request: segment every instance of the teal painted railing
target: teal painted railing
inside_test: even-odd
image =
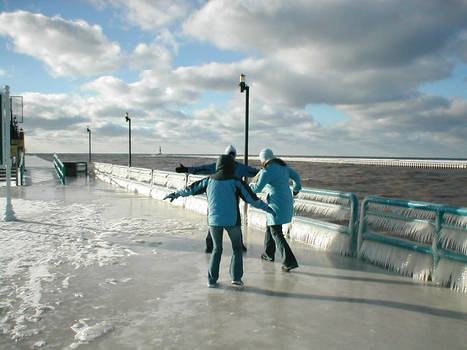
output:
[[[65,184],[65,167],[58,157],[57,154],[54,154],[54,162],[53,160],[55,170],[57,175],[59,179],[62,184]]]
[[[361,206],[358,239],[358,256],[373,263],[396,270],[400,273],[424,280],[448,280],[452,282],[454,275],[446,276],[439,275],[446,273],[440,270],[440,265],[444,260],[467,265],[467,208],[373,196],[369,196],[364,199]],[[456,276],[461,279],[467,284],[467,276]],[[379,254],[373,253],[379,249]]]
[[[320,248],[326,248],[339,253],[347,255],[356,255],[358,228],[358,200],[355,194],[348,192],[343,192],[330,190],[311,188],[303,188],[294,202],[295,213],[296,215],[293,220],[291,231],[291,235]],[[315,227],[307,233],[301,233],[298,227],[302,224]],[[338,244],[333,244],[333,241],[338,240],[341,234],[348,237]],[[315,239],[316,235],[320,235],[320,239]],[[326,232],[328,233],[326,239],[323,238]]]
[[[346,255],[355,255],[359,258],[412,277],[424,280],[432,280],[442,285],[449,285],[453,289],[467,292],[467,208],[447,206],[436,204],[371,196],[364,199],[360,207],[357,198],[353,193],[311,188],[304,188],[294,201],[295,215],[291,224],[283,229],[292,238],[322,249]],[[192,183],[204,176],[179,174],[172,172],[135,168],[102,163],[93,163],[96,176],[108,182],[161,199],[168,193]],[[248,223],[256,226],[265,225],[265,214],[250,206],[248,212]],[[185,198],[179,198],[171,204],[193,210],[192,206],[200,206],[198,202],[192,203]],[[205,214],[204,206],[199,212]]]

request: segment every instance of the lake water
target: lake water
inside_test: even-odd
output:
[[[296,161],[287,161],[289,165],[299,172],[304,187],[334,190],[354,193],[360,199],[372,195],[457,206],[467,207],[467,169],[437,169],[383,166],[327,163]],[[132,166],[159,170],[172,171],[181,163],[186,166],[195,166],[215,162],[215,158],[205,157],[160,155],[132,154]],[[128,165],[128,154],[92,154],[92,161],[123,165]],[[88,154],[60,154],[60,159],[65,162],[70,161],[88,161]],[[54,155],[48,154],[36,154],[43,158],[52,161]],[[250,160],[249,165],[260,168],[260,163],[256,160]]]

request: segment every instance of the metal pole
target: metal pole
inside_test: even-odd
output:
[[[89,135],[88,140],[89,144],[88,148],[89,152],[89,163],[91,163],[91,131],[88,127],[87,130]]]
[[[3,217],[4,221],[15,221],[16,219],[15,214],[13,210],[11,198],[11,157],[10,134],[10,129],[11,117],[10,108],[9,87],[5,85],[4,92],[2,94],[0,109],[1,116],[0,120],[3,124],[2,131],[3,133],[2,138],[3,146],[2,153],[3,151],[5,156],[4,158],[6,169],[6,203],[5,212]]]
[[[245,152],[244,159],[244,164],[248,166],[248,144],[249,124],[249,87],[248,85],[244,88],[246,89],[246,93],[245,112],[245,139],[244,148]]]
[[[132,163],[131,160],[131,119],[129,119],[129,166],[130,168]]]
[[[131,167],[131,119],[128,114],[128,112],[126,112],[125,117],[126,122],[129,122],[129,162],[128,160],[129,165],[127,166]]]

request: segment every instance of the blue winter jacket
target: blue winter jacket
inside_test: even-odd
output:
[[[291,222],[294,213],[293,198],[289,184],[289,177],[293,182],[293,191],[299,192],[301,189],[301,180],[299,175],[295,170],[288,166],[280,159],[272,159],[266,167],[261,170],[257,183],[249,185],[254,193],[259,193],[264,189],[267,194],[267,202],[271,208],[275,211],[276,216],[270,215],[267,216],[267,225],[280,225]]]
[[[241,220],[239,208],[239,197],[254,206],[267,212],[272,212],[266,203],[261,200],[254,194],[246,183],[233,176],[234,172],[235,164],[232,157],[223,154],[219,160],[216,167],[217,171],[214,175],[203,179],[193,183],[187,187],[174,193],[175,197],[201,194],[206,193],[208,201],[208,224],[211,226],[237,226],[241,224]],[[224,171],[227,162],[230,169],[225,174]]]
[[[243,177],[253,177],[260,171],[253,167],[245,165],[245,164],[235,161],[236,168],[235,169],[234,177],[240,179]],[[216,173],[216,163],[212,163],[204,165],[192,167],[187,167],[188,173],[192,174],[205,175],[210,175]]]

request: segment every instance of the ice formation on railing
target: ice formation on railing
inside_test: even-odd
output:
[[[460,292],[467,293],[467,264],[451,260],[445,259],[441,259],[435,271],[433,278],[434,282]]]
[[[456,214],[445,213],[444,216],[444,222],[448,224],[457,226],[462,227],[466,230],[467,230],[467,216],[455,215]]]
[[[460,252],[467,256],[467,232],[455,227],[442,227],[440,234],[440,238],[443,248]]]
[[[163,186],[161,187],[166,187],[167,184],[168,172],[154,171],[153,174],[152,181],[154,185]]]
[[[373,229],[377,229],[379,231],[387,231],[392,235],[424,243],[429,243],[432,241],[435,234],[435,227],[428,221],[407,219],[407,220],[377,215],[375,214],[367,214],[366,219]]]
[[[368,208],[372,211],[377,211],[383,213],[390,213],[405,217],[416,219],[427,220],[427,219],[432,220],[436,220],[436,212],[429,210],[420,209],[414,208],[409,208],[387,205],[376,203],[370,203]]]
[[[167,182],[166,186],[175,190],[183,189],[186,185],[186,179],[184,174],[170,174],[170,172],[167,176]]]
[[[313,193],[308,192],[305,190],[299,193],[297,197],[299,199],[309,200],[319,202],[328,203],[332,204],[349,205],[349,199],[347,198],[343,198],[334,196],[324,195]]]
[[[137,168],[130,168],[129,173],[129,179],[140,182],[143,182],[150,183],[152,174],[152,170],[151,169]]]
[[[325,203],[315,201],[296,199],[294,201],[294,207],[297,212],[302,213],[324,217],[331,217],[340,220],[348,220],[350,217],[350,209],[343,207],[340,205]]]
[[[290,231],[290,236],[292,239],[300,241],[318,248],[327,250],[344,255],[349,255],[352,253],[351,248],[351,239],[350,235],[341,233],[337,225],[331,225],[335,227],[332,229],[328,228],[323,225],[310,225],[310,223],[299,218],[294,218]]]
[[[374,264],[396,271],[402,275],[413,277],[415,279],[427,281],[431,276],[433,272],[433,259],[431,255],[422,253],[415,251],[389,245],[385,245],[369,240],[365,240],[362,245],[360,251],[361,256]]]

